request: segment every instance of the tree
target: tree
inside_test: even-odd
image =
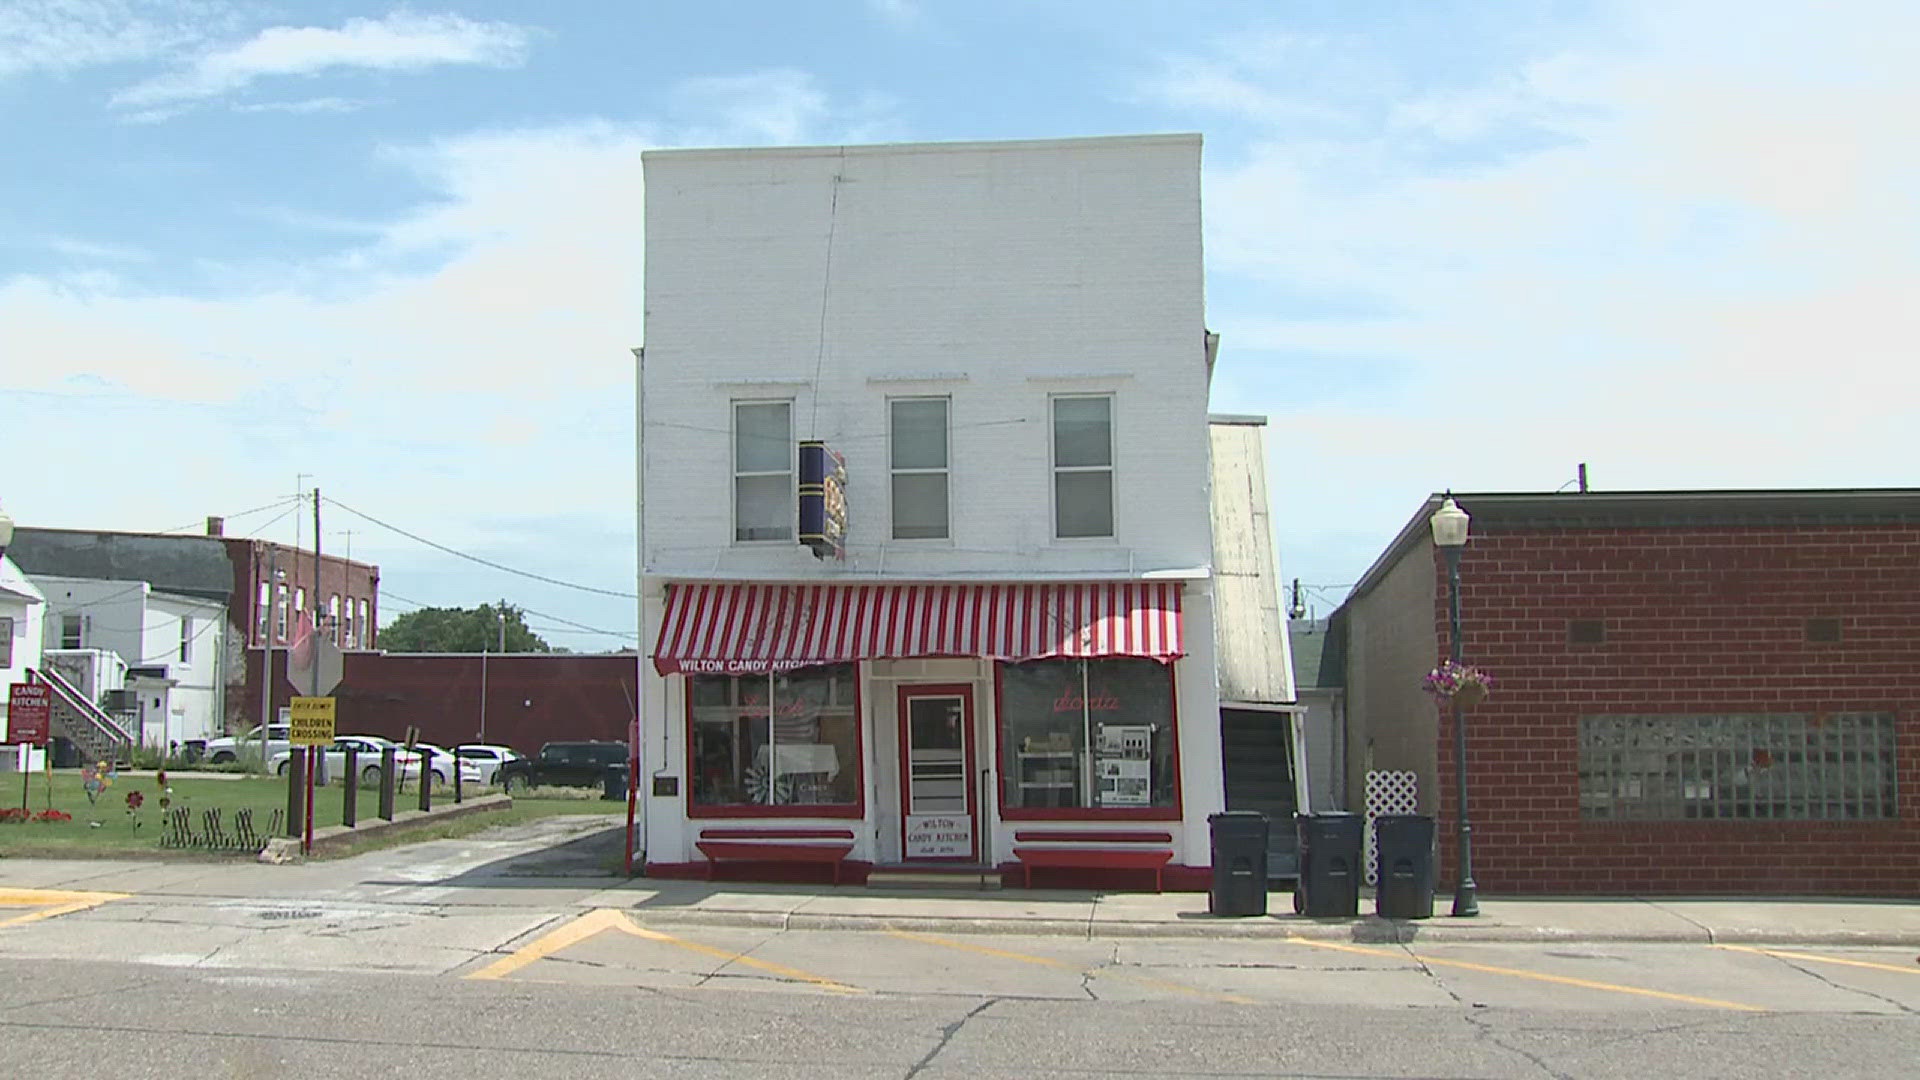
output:
[[[504,616],[504,651],[509,653],[554,652],[552,647],[526,626],[523,610],[503,600],[496,604],[484,604],[471,609],[428,607],[402,614],[378,633],[377,646],[385,651],[400,653],[440,652],[493,653],[501,652],[502,625]]]

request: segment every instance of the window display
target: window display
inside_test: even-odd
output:
[[[698,675],[689,677],[692,800],[695,807],[791,807],[854,806],[860,793],[860,759],[854,665],[841,663],[770,675]]]
[[[1045,660],[999,666],[1003,803],[1009,812],[1022,810],[1171,808],[1177,804],[1173,761],[1173,682],[1171,668],[1154,660],[1134,658],[1107,658],[1091,660]]]

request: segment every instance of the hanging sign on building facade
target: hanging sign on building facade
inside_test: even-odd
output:
[[[847,476],[844,458],[817,439],[799,442],[798,483],[798,540],[820,558],[844,558],[847,515],[845,488]]]

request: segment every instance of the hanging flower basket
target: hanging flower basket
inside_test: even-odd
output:
[[[1478,704],[1488,696],[1494,680],[1490,673],[1478,668],[1457,664],[1449,660],[1429,672],[1423,680],[1423,689],[1442,703],[1468,708]]]

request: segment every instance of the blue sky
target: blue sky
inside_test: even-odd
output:
[[[0,502],[23,525],[191,531],[207,513],[232,516],[230,533],[295,538],[279,508],[303,474],[344,507],[499,564],[616,593],[632,590],[632,346],[641,342],[640,152],[649,147],[1048,137],[1170,131],[1204,133],[1209,322],[1223,337],[1215,410],[1268,414],[1280,563],[1323,615],[1433,489],[1555,491],[1586,461],[1600,489],[1910,485],[1920,303],[1919,7],[1906,3],[1001,2],[266,4],[197,0],[7,0],[0,21],[0,429],[8,434]],[[336,506],[325,510],[326,547],[382,564],[388,618],[418,603],[463,606],[506,597],[555,643],[583,650],[631,644],[631,602],[494,571],[432,549]]]

